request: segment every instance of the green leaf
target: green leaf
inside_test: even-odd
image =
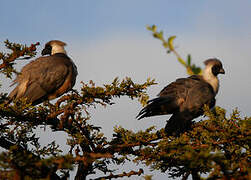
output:
[[[173,41],[176,37],[177,36],[170,36],[168,39],[168,45],[170,50],[173,51],[174,50]]]
[[[191,64],[191,56],[192,55],[188,54],[187,59],[187,65],[190,66]]]
[[[148,31],[149,29],[151,31],[152,30],[151,26],[147,25],[146,27]]]
[[[152,25],[152,31],[155,32],[157,31],[157,26],[156,25]]]
[[[157,31],[157,27],[154,25],[150,26],[148,24],[146,28],[151,31],[155,33]]]

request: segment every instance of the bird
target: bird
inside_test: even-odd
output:
[[[51,100],[56,98],[67,92],[72,89],[75,84],[77,75],[78,75],[77,68],[75,64],[67,54],[64,48],[67,44],[59,40],[51,40],[45,44],[45,46],[41,53],[42,56],[32,61],[23,67],[20,74],[18,74],[12,85],[18,84],[8,96],[11,101],[16,99],[25,98],[27,102],[32,103],[32,105],[36,105],[41,103],[47,100]]]
[[[161,115],[172,114],[165,127],[165,131],[168,135],[172,135],[177,136],[182,133],[190,129],[192,124],[192,120],[200,116],[204,113],[203,109],[204,105],[208,105],[210,109],[214,107],[216,102],[215,96],[217,95],[219,88],[219,83],[218,74],[226,74],[222,64],[220,60],[215,58],[211,58],[204,61],[205,67],[203,70],[201,75],[193,75],[186,78],[179,78],[169,84],[160,91],[157,98],[152,99],[148,101],[146,106],[140,111],[136,118],[139,120],[146,117]]]

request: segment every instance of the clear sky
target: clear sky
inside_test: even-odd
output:
[[[47,41],[54,39],[62,40],[68,44],[66,50],[78,67],[79,74],[75,88],[80,90],[80,81],[87,82],[92,79],[98,86],[110,82],[117,76],[121,79],[127,76],[132,77],[135,82],[141,83],[149,77],[155,78],[159,84],[148,89],[149,94],[152,99],[166,85],[177,78],[187,76],[183,67],[178,63],[173,55],[167,55],[158,40],[154,39],[145,26],[155,24],[168,35],[176,35],[175,45],[184,57],[191,52],[193,62],[202,66],[205,59],[212,57],[216,57],[222,60],[226,74],[219,77],[221,86],[217,98],[217,105],[226,109],[229,114],[234,108],[238,107],[243,116],[250,116],[251,102],[250,94],[251,86],[250,74],[251,60],[251,50],[250,46],[251,36],[251,0],[237,0],[195,0],[191,1],[185,0],[176,1],[172,0],[74,0],[2,0],[0,8],[0,49],[3,49],[3,41],[7,38],[11,41],[29,44],[40,41],[39,52]],[[154,125],[158,128],[164,127],[169,116],[150,118],[136,122],[135,117],[142,107],[136,100],[132,101],[127,98],[116,99],[116,104],[105,109],[99,108],[92,110],[92,123],[103,127],[103,132],[111,138],[113,126],[120,125],[128,129],[139,130]],[[2,91],[6,92],[10,90],[7,86],[10,82],[0,77],[3,84]],[[165,179],[165,175],[155,174],[156,179]],[[20,70],[22,64],[17,66]],[[56,139],[59,141],[64,139]]]

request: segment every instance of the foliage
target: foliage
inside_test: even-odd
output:
[[[177,36],[169,36],[166,41],[165,37],[164,39],[164,35],[163,31],[157,31],[157,26],[155,25],[151,25],[153,26],[147,26],[147,29],[152,32],[154,38],[158,39],[162,41],[162,44],[165,49],[167,49],[167,53],[173,53],[176,57],[179,62],[186,68],[187,72],[187,74],[191,75],[196,74],[200,74],[201,72],[201,68],[197,66],[196,65],[191,63],[191,56],[189,53],[187,56],[187,60],[185,61],[176,50],[173,44],[173,42],[176,37]]]
[[[153,144],[139,148],[135,159],[138,163],[142,161],[148,165],[151,165],[152,169],[158,169],[164,172],[168,172],[171,177],[176,178],[181,176],[186,177],[191,173],[194,179],[198,179],[200,174],[208,174],[208,179],[250,179],[250,138],[251,132],[250,130],[251,118],[247,118],[241,119],[237,110],[234,111],[232,115],[228,118],[225,115],[225,110],[217,106],[215,114],[206,109],[205,114],[207,115],[208,119],[195,124],[192,131],[186,132],[177,138],[173,137],[168,137],[162,132],[162,137],[154,146]],[[132,133],[133,134],[124,134],[123,136],[129,137],[133,136],[137,137],[141,135]],[[150,137],[156,135],[153,131],[151,135],[148,134],[144,135]]]
[[[16,73],[17,73],[15,69],[13,68],[14,62],[15,61],[20,57],[22,57],[22,59],[29,59],[35,56],[36,54],[36,46],[40,45],[38,44],[40,43],[32,44],[28,47],[28,46],[17,43],[12,43],[8,41],[10,40],[6,40],[5,42],[4,40],[5,46],[6,48],[12,52],[10,53],[6,53],[0,52],[0,60],[2,61],[0,65],[0,72],[6,75],[6,77],[11,78],[13,72]]]
[[[234,110],[231,116],[227,117],[224,109],[217,107],[213,113],[205,107],[206,120],[194,124],[192,130],[177,137],[168,136],[164,133],[164,129],[157,130],[153,127],[137,132],[118,127],[114,128],[113,138],[109,140],[102,132],[102,127],[98,127],[91,124],[89,110],[98,106],[110,106],[114,104],[114,99],[126,96],[133,100],[138,99],[141,104],[145,105],[148,99],[146,92],[147,88],[155,84],[154,80],[148,79],[140,85],[128,77],[120,81],[117,77],[109,84],[98,86],[93,82],[86,83],[82,82],[82,87],[80,91],[73,90],[69,93],[59,98],[55,104],[47,102],[37,106],[26,103],[25,99],[20,99],[8,104],[6,94],[0,94],[0,147],[6,149],[0,155],[0,179],[67,179],[72,168],[77,167],[77,173],[74,179],[85,179],[99,171],[103,172],[105,176],[95,177],[95,179],[108,179],[124,177],[139,176],[144,173],[143,169],[133,170],[129,172],[119,172],[112,168],[110,164],[120,165],[128,161],[145,164],[155,170],[160,170],[167,173],[170,177],[187,179],[190,174],[194,179],[200,179],[202,174],[206,174],[207,179],[247,179],[251,177],[250,160],[250,132],[251,117],[241,118],[238,111]],[[1,72],[10,77],[15,70],[13,65],[16,58],[23,57],[29,58],[35,54],[36,44],[29,47],[5,41],[13,52],[9,54],[1,53],[2,65]],[[36,127],[49,127],[54,131],[64,131],[68,136],[67,144],[71,147],[69,153],[63,154],[57,142],[51,142],[43,147],[39,142],[40,137],[35,136]],[[177,54],[171,38],[165,42],[161,32],[157,32],[156,25],[148,28],[153,31],[156,37],[166,43],[164,47]],[[186,62],[177,56],[179,61],[187,68],[188,72],[199,73],[192,68],[190,60]],[[151,179],[151,176],[145,175],[145,179]],[[15,60],[7,60],[12,58],[15,56]]]

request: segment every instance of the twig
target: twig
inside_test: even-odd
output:
[[[129,173],[124,172],[120,174],[115,175],[111,173],[109,176],[105,176],[94,179],[91,180],[100,180],[107,179],[118,178],[125,177],[129,177],[133,175],[137,175],[139,176],[144,173],[143,169],[139,169],[139,171],[133,171],[127,172]]]

